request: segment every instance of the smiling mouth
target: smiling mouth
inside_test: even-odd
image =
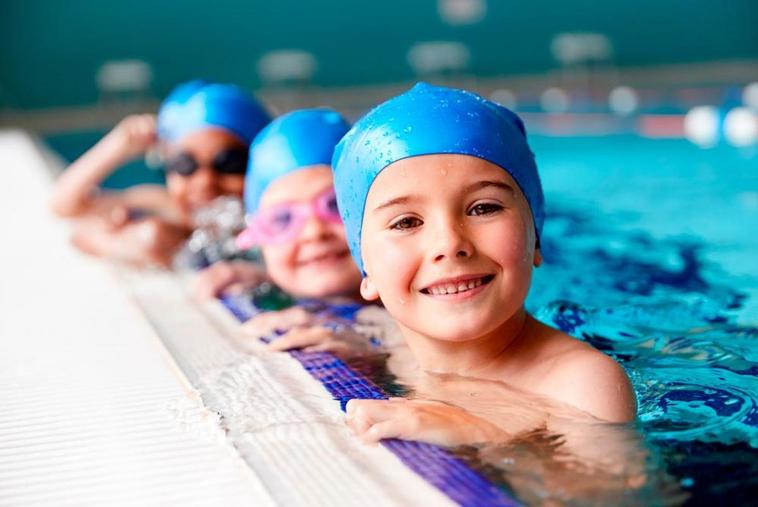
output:
[[[487,275],[479,277],[462,279],[439,283],[426,287],[420,290],[421,293],[434,296],[462,294],[476,289],[491,282],[494,278],[494,275]]]

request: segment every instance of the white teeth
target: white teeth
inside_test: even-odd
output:
[[[456,285],[450,284],[429,287],[428,292],[433,295],[440,295],[455,294],[474,289],[482,285],[482,278],[466,281],[468,282],[460,282]]]

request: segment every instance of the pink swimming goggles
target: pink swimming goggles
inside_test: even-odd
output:
[[[329,188],[308,202],[292,202],[280,204],[266,209],[261,209],[249,218],[249,226],[237,236],[236,243],[239,248],[245,249],[264,244],[279,244],[294,240],[299,235],[310,218],[314,217],[332,224],[340,224],[341,220],[338,210],[335,189]]]

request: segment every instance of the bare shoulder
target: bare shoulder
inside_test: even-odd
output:
[[[614,360],[596,349],[557,330],[553,330],[551,339],[564,344],[551,362],[552,364],[542,383],[544,393],[567,404],[580,409],[600,419],[611,422],[628,422],[636,417],[636,401],[631,383],[623,368]]]

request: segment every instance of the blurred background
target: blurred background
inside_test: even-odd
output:
[[[471,88],[523,113],[607,113],[617,117],[587,116],[545,124],[539,115],[526,119],[532,130],[557,131],[569,125],[572,132],[598,133],[639,128],[652,135],[682,135],[683,120],[661,115],[683,115],[697,105],[712,105],[724,110],[744,104],[744,86],[758,80],[758,3],[752,0],[690,0],[615,2],[544,0],[538,3],[521,0],[386,0],[382,2],[220,0],[213,2],[109,1],[3,0],[0,13],[0,125],[26,127],[48,137],[67,159],[129,112],[153,110],[175,84],[194,78],[233,82],[258,93],[276,113],[303,106],[330,105],[353,117],[419,79]],[[643,112],[661,116],[632,122],[627,118]],[[75,132],[76,139],[59,138],[59,134]],[[758,92],[754,87],[750,100],[756,105]]]
[[[76,158],[128,113],[156,111],[162,98],[177,84],[193,78],[233,82],[257,94],[275,114],[300,107],[332,106],[354,119],[374,105],[422,80],[470,89],[518,111],[525,120],[548,190],[597,202],[618,203],[617,189],[633,176],[658,171],[680,187],[689,181],[695,191],[705,180],[688,178],[696,168],[736,175],[728,198],[743,203],[754,217],[758,201],[754,178],[758,129],[758,2],[751,0],[637,0],[632,2],[489,0],[386,0],[382,2],[219,0],[213,3],[190,0],[180,3],[142,0],[116,1],[3,0],[0,10],[0,127],[19,127],[36,133],[66,161]],[[139,182],[161,182],[164,175],[139,160],[110,176],[104,186],[119,188]],[[666,232],[702,232],[687,221],[670,224]],[[661,181],[642,178],[640,184],[652,186],[647,198],[657,197]],[[694,194],[681,187],[677,202],[688,203]],[[711,191],[708,199],[728,199]],[[653,225],[660,227],[667,222],[657,218]],[[626,194],[631,201],[640,195]]]

